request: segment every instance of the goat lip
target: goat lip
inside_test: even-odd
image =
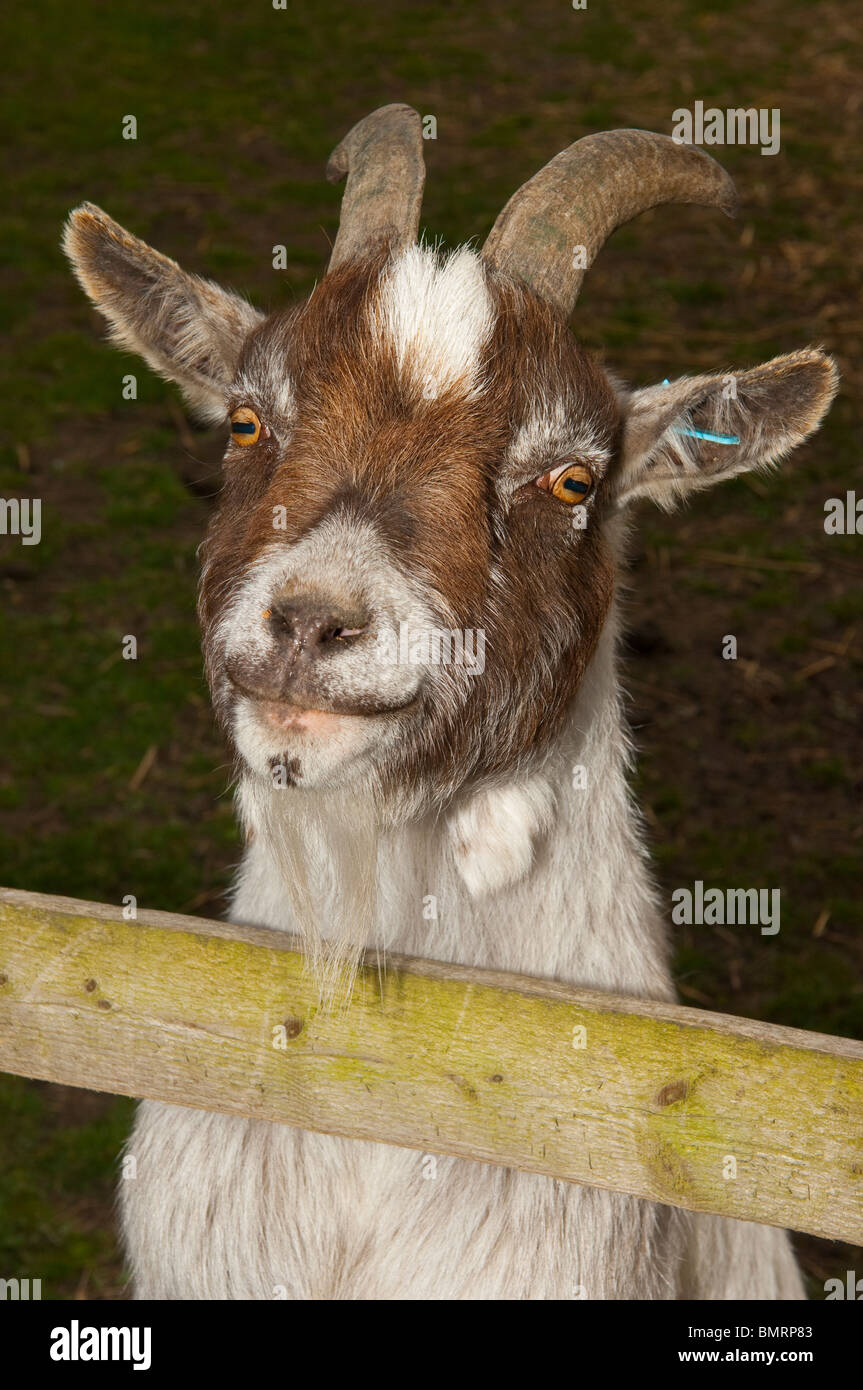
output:
[[[341,703],[309,703],[289,693],[275,694],[252,689],[231,678],[231,682],[237,692],[252,702],[258,711],[270,722],[281,722],[288,724],[305,716],[315,716],[333,719],[344,718],[367,718],[382,717],[407,712],[419,703],[416,695],[398,704],[380,704],[359,702],[355,704]]]
[[[296,735],[307,735],[324,734],[332,731],[339,724],[342,717],[330,711],[301,707],[277,701],[258,701],[255,708],[258,718],[269,727],[281,733],[290,733]]]

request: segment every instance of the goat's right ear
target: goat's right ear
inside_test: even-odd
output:
[[[244,338],[263,318],[247,301],[199,277],[186,273],[176,264],[124,230],[94,204],[84,203],[71,213],[64,230],[63,247],[85,292],[107,320],[115,343],[140,355],[156,372],[180,386],[194,412],[211,422],[225,417],[226,391],[234,376]]]

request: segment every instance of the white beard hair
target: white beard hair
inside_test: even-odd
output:
[[[311,973],[318,988],[321,1006],[329,1011],[349,1004],[361,954],[370,941],[374,940],[378,906],[377,862],[381,834],[380,819],[374,796],[347,798],[342,790],[308,793],[266,789],[271,799],[266,814],[255,818],[256,828],[283,882],[298,935],[302,938]]]

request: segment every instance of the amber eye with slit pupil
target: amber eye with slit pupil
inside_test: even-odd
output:
[[[249,408],[242,407],[234,411],[231,415],[231,433],[234,441],[243,446],[255,443],[261,437],[262,427],[259,417]]]
[[[589,469],[579,464],[573,464],[545,475],[539,480],[539,485],[567,504],[574,504],[582,502],[592,490],[594,479]]]
[[[561,490],[566,494],[579,499],[585,495],[589,489],[589,483],[582,479],[578,479],[571,477],[565,477],[559,485]]]

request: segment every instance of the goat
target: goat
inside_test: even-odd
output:
[[[420,119],[410,107],[393,104],[362,119],[332,154],[327,175],[347,179],[329,270],[302,305],[264,317],[243,299],[183,270],[86,203],[69,215],[64,243],[77,277],[120,343],[178,386],[204,419],[231,421],[220,502],[202,546],[199,616],[213,707],[234,754],[246,846],[231,909],[232,921],[302,934],[325,993],[367,946],[537,976],[655,1000],[673,1000],[666,926],[626,781],[631,753],[616,665],[620,622],[614,575],[625,561],[631,502],[643,496],[666,508],[706,486],[777,462],[818,427],[836,391],[836,367],[821,351],[805,348],[750,369],[629,390],[580,347],[567,326],[586,270],[616,226],[658,203],[696,203],[734,213],[733,182],[706,153],[641,130],[588,135],[563,151],[510,198],[482,248],[442,252],[417,242],[424,173]],[[143,1101],[130,1142],[138,1178],[122,1183],[122,1226],[138,1298],[339,1299],[792,1299],[804,1296],[787,1233],[462,1159],[443,1157],[427,1182],[419,1152]],[[483,662],[398,659],[400,633],[483,632]],[[440,907],[432,924],[422,911],[429,893]]]

